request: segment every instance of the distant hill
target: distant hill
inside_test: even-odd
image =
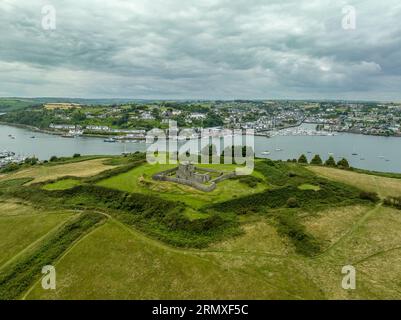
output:
[[[13,111],[22,109],[33,106],[38,103],[33,99],[27,99],[7,98],[0,98],[0,112],[2,112]]]
[[[70,98],[26,98],[10,97],[8,98],[0,98],[0,112],[14,111],[30,107],[37,105],[57,103],[65,103],[85,105],[107,105],[131,103],[148,103],[156,100],[130,99],[121,99],[117,98],[113,99],[92,99]]]

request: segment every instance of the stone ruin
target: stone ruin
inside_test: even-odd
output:
[[[177,179],[181,179],[193,181],[199,183],[205,183],[210,182],[211,178],[209,173],[204,173],[196,172],[196,167],[192,164],[188,162],[184,162],[179,164],[176,174]]]
[[[200,168],[189,162],[182,162],[175,168],[164,171],[156,174],[152,177],[154,180],[175,182],[176,183],[187,185],[202,191],[207,192],[213,191],[216,187],[217,183],[235,176],[235,172],[225,173],[214,169],[206,168]],[[219,174],[216,178],[212,179],[211,173]]]

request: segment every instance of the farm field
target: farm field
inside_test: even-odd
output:
[[[131,158],[105,158],[51,166],[57,177],[42,164],[21,170],[0,181],[0,297],[17,299],[401,299],[401,240],[398,233],[401,228],[401,214],[399,210],[386,206],[380,201],[359,199],[360,190],[374,191],[365,174],[358,179],[346,175],[353,172],[337,170],[336,178],[322,178],[320,167],[310,169],[291,163],[258,160],[252,185],[231,178],[221,183],[214,192],[206,193],[169,182],[157,183],[150,176],[173,166],[150,165],[139,161],[140,154]],[[40,267],[42,260],[55,266],[57,271],[57,289],[52,291],[43,290],[40,283]],[[357,289],[349,292],[341,288],[342,266],[351,264],[357,269]],[[95,162],[105,170],[71,179],[71,165],[79,165],[81,172],[89,173]],[[37,185],[25,185],[23,171],[29,171]],[[15,272],[16,268],[22,268],[21,280],[7,277]],[[379,183],[386,183],[388,178],[374,176]],[[219,170],[233,170],[234,166],[224,165]],[[15,286],[23,280],[23,287]]]

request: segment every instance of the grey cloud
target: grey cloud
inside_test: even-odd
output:
[[[341,28],[342,11],[345,1],[311,0],[294,1],[228,0],[183,1],[175,0],[121,0],[55,1],[1,0],[0,9],[0,96],[56,96],[159,98],[335,98],[362,99],[400,99],[401,77],[401,6],[397,0],[388,0],[382,3],[372,0],[353,0],[357,13],[357,30],[346,31]],[[57,31],[46,31],[41,28],[41,7],[50,3],[57,9]]]

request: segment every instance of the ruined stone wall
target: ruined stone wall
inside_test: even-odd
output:
[[[216,187],[216,183],[212,183],[209,185],[204,185],[193,181],[182,179],[170,177],[164,175],[158,174],[157,174],[153,176],[153,180],[166,181],[173,182],[189,186],[204,192],[209,192],[213,191]]]
[[[185,185],[189,186],[204,192],[210,192],[216,189],[216,185],[217,183],[231,178],[236,176],[236,172],[231,172],[220,176],[210,181],[211,183],[207,185],[194,181],[183,179],[167,176],[170,174],[177,171],[179,168],[173,168],[156,174],[152,176],[152,179],[160,181],[168,181]],[[205,168],[199,168],[195,167],[195,169],[202,170],[208,172],[220,172],[220,171],[208,168],[204,169]]]
[[[215,169],[207,168],[199,167],[195,167],[195,170],[197,170],[213,173],[220,173],[221,171]]]
[[[232,178],[236,176],[236,173],[234,172],[230,172],[232,173],[228,173],[224,175],[218,177],[210,181],[216,183]]]

